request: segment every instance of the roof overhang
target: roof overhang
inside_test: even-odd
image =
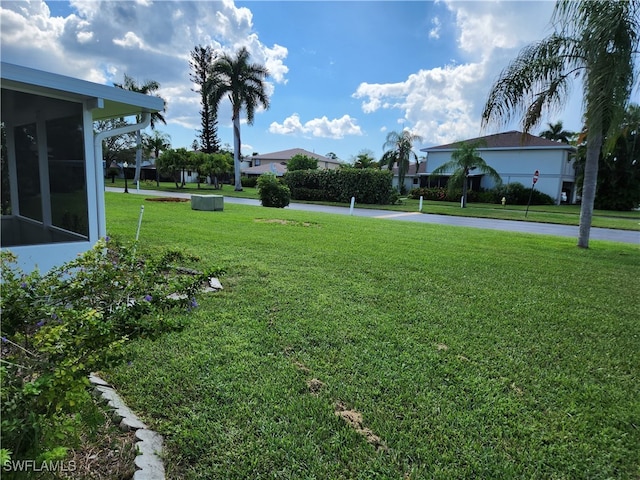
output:
[[[12,64],[2,62],[0,69],[1,86],[3,90],[9,90],[63,100],[86,103],[92,112],[93,119],[98,120],[110,118],[131,116],[146,112],[154,113],[164,110],[164,103],[161,98],[129,91],[111,86],[99,84],[61,75]]]

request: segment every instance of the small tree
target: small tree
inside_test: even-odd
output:
[[[318,163],[317,159],[306,155],[300,154],[296,154],[291,158],[287,164],[287,171],[304,170],[314,170],[318,168]]]

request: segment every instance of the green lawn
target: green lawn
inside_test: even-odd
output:
[[[222,293],[202,295],[185,329],[153,340],[137,340],[129,345],[126,361],[104,375],[113,381],[129,405],[166,438],[168,478],[451,479],[462,478],[638,479],[640,475],[640,361],[640,332],[638,290],[640,250],[632,245],[593,241],[589,250],[575,248],[575,239],[510,233],[227,204],[223,212],[192,211],[188,203],[146,202],[140,248],[176,247],[201,256],[203,264],[226,268]],[[107,193],[107,225],[110,235],[134,238],[141,198]]]
[[[525,213],[526,206],[514,205],[505,206],[493,204],[471,203],[463,210],[457,202],[445,202],[423,201],[423,213],[474,217],[573,225],[579,225],[580,209],[578,205],[545,206],[535,205],[530,207],[528,213]],[[257,188],[245,188],[240,192],[235,192],[232,185],[224,185],[221,190],[216,190],[212,187],[204,184],[198,189],[197,184],[186,184],[184,188],[176,189],[174,183],[161,183],[159,188],[155,182],[144,182],[140,184],[141,189],[155,189],[185,193],[197,193],[219,194],[229,197],[234,197],[258,199]],[[640,231],[640,211],[619,212],[615,211],[595,210],[592,223],[594,227]],[[397,211],[419,211],[419,200],[403,198],[400,203],[393,205],[375,205],[355,204],[359,208],[370,208]],[[124,180],[117,180],[113,185],[108,179],[106,185],[124,188]],[[302,203],[323,203],[328,205],[349,206],[344,204],[325,202],[298,202]]]

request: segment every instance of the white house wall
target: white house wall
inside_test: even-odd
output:
[[[518,182],[527,187],[531,186],[534,173],[537,169],[540,174],[535,188],[551,197],[559,203],[561,196],[563,182],[572,182],[576,179],[572,162],[567,161],[568,155],[567,150],[549,149],[529,149],[523,148],[486,151],[479,150],[478,154],[486,163],[497,171],[505,184]],[[452,151],[431,151],[428,155],[428,171],[431,171],[450,160]],[[481,186],[486,189],[495,188],[495,181],[490,177],[485,175],[482,180]]]

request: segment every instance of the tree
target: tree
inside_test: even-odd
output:
[[[318,159],[305,155],[301,154],[295,154],[287,163],[287,172],[298,170],[316,170],[318,167]]]
[[[599,160],[597,189],[594,208],[600,209],[626,211],[640,206],[640,106],[632,103],[628,108],[615,145],[610,152],[602,155]],[[586,151],[585,144],[578,145],[576,165],[580,172],[585,162]]]
[[[477,169],[483,173],[490,176],[495,180],[497,185],[501,184],[502,180],[498,172],[486,163],[477,153],[477,149],[482,146],[482,142],[460,142],[456,149],[451,155],[451,160],[433,170],[431,175],[438,176],[448,172],[452,172],[447,185],[450,193],[457,187],[462,187],[462,208],[466,208],[467,202],[468,178],[470,172]]]
[[[269,109],[269,99],[266,92],[265,80],[269,74],[267,68],[257,63],[249,63],[249,52],[244,46],[236,53],[235,57],[225,54],[216,60],[212,66],[210,82],[208,86],[209,100],[214,112],[217,117],[217,111],[221,102],[225,97],[231,101],[234,138],[234,157],[235,191],[242,191],[240,167],[241,148],[240,127],[240,115],[243,108],[245,109],[248,125],[252,125],[256,108],[261,104],[265,109]]]
[[[526,132],[538,124],[543,114],[566,104],[570,83],[575,78],[581,78],[587,139],[579,233],[577,245],[582,248],[588,248],[597,184],[599,158],[604,145],[608,152],[615,144],[615,137],[636,80],[634,61],[639,49],[639,20],[640,0],[618,1],[582,1],[559,0],[556,4],[552,20],[556,30],[550,36],[537,43],[525,47],[502,73],[490,91],[482,116],[483,126],[493,123],[508,123],[514,115],[521,115],[522,129]],[[609,141],[603,145],[604,137]]]
[[[200,113],[201,117],[201,127],[198,138],[203,152],[208,153],[214,153],[218,151],[220,147],[219,141],[217,137],[217,117],[210,103],[208,88],[210,86],[211,74],[211,69],[214,59],[215,54],[211,47],[199,45],[190,52],[190,65],[191,69],[190,80],[200,88],[196,92],[200,93],[201,109]]]
[[[358,169],[373,168],[378,168],[379,166],[378,162],[375,161],[374,153],[370,150],[364,150],[360,151],[357,155],[353,161],[353,167]]]
[[[412,150],[414,142],[422,142],[422,137],[416,134],[412,134],[409,130],[405,129],[400,133],[393,131],[388,133],[382,149],[389,149],[383,155],[381,163],[386,163],[390,171],[396,163],[398,166],[398,183],[399,191],[401,194],[405,190],[404,181],[407,172],[409,168],[410,160],[412,156],[417,160],[417,156]]]
[[[170,143],[171,139],[170,135],[157,131],[153,131],[153,135],[143,135],[143,145],[144,149],[154,154],[154,159],[159,158],[161,152],[167,150],[171,147]]]
[[[563,121],[559,121],[554,124],[548,122],[548,129],[541,132],[539,136],[547,139],[553,141],[557,141],[562,143],[569,144],[571,139],[575,134],[575,132],[568,131],[563,129]]]
[[[221,187],[218,177],[225,174],[231,173],[233,170],[233,157],[228,153],[215,153],[213,154],[203,154],[203,160],[199,167],[199,173],[203,176],[208,176],[213,183],[215,189],[220,189]]]
[[[152,95],[160,88],[160,84],[156,81],[150,80],[141,85],[137,84],[136,80],[132,77],[126,74],[124,76],[124,82],[121,84],[114,84],[115,87],[130,91],[147,95]],[[142,139],[140,129],[136,133],[136,167],[133,181],[136,182],[139,180],[142,161]],[[166,110],[166,101],[158,95],[154,95],[163,100],[165,107],[161,112],[155,112],[151,114],[151,121],[150,125],[153,130],[157,122],[161,122],[166,125],[166,121],[162,113]],[[140,115],[136,116],[137,123],[141,121]]]
[[[130,153],[135,150],[135,134],[130,133],[108,137],[103,140],[103,158],[108,166],[114,161],[121,163],[125,161],[132,161],[134,157]],[[94,129],[96,133],[129,125],[127,121],[121,118],[112,118],[114,119],[101,120],[94,122]]]
[[[171,149],[164,151],[156,161],[156,166],[161,174],[166,175],[170,175],[174,180],[177,189],[184,186],[184,176],[181,175],[188,166],[190,161],[190,153],[184,148],[179,148],[177,149]]]

